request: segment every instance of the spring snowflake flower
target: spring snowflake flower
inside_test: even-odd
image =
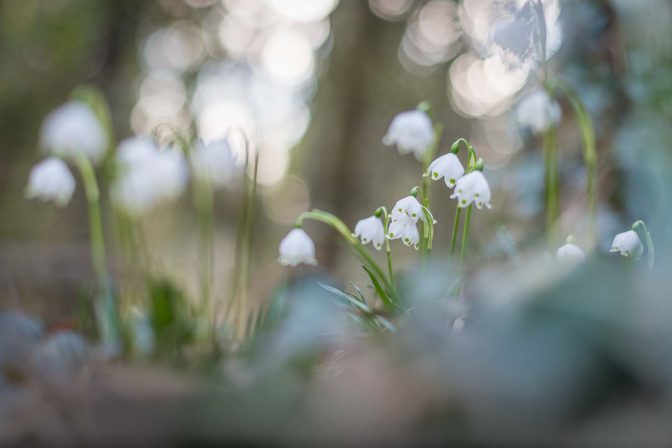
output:
[[[67,166],[63,161],[55,157],[51,157],[34,166],[29,175],[29,180],[25,195],[29,198],[36,198],[46,201],[52,201],[59,206],[65,206],[69,201],[75,189],[75,180]]]
[[[385,231],[381,219],[375,216],[371,216],[361,220],[356,224],[353,236],[361,238],[361,243],[365,245],[371,241],[376,249],[381,249],[385,239]]]
[[[391,213],[391,217],[392,221],[404,221],[409,218],[414,224],[420,219],[424,220],[424,216],[422,206],[415,197],[410,195],[398,201],[394,206]]]
[[[610,249],[610,252],[619,252],[622,256],[638,258],[643,254],[644,248],[642,243],[637,233],[633,230],[628,230],[628,231],[620,233],[615,236]]]
[[[282,265],[289,266],[296,266],[302,263],[313,265],[317,264],[315,257],[315,244],[305,231],[299,228],[295,228],[288,233],[281,241],[279,247],[279,256],[278,260]]]
[[[226,139],[222,139],[206,144],[200,140],[190,155],[195,177],[206,182],[216,188],[222,188],[228,183],[233,175],[235,162],[229,143]]]
[[[561,247],[557,250],[556,255],[557,259],[561,261],[576,262],[581,262],[585,260],[585,254],[583,250],[578,246],[572,243],[567,243]]]
[[[51,112],[44,121],[41,131],[41,144],[44,149],[51,153],[67,158],[73,158],[78,154],[83,154],[95,164],[103,160],[107,147],[107,139],[106,132],[94,113],[86,104],[76,101],[70,101]]]
[[[429,117],[425,112],[418,110],[410,110],[398,114],[392,121],[386,134],[383,138],[383,144],[390,146],[396,145],[401,154],[407,154],[412,152],[418,160],[422,160],[423,156],[430,146],[434,138],[434,131],[432,123]]]
[[[433,180],[438,180],[444,178],[446,184],[449,188],[453,188],[458,180],[464,175],[464,168],[456,155],[452,153],[447,154],[442,156],[433,161],[429,166],[426,175],[430,177]]]
[[[517,120],[522,126],[529,127],[533,133],[537,135],[542,134],[560,123],[562,116],[562,112],[559,104],[545,91],[540,89],[532,92],[522,98],[517,107]]]
[[[117,161],[121,174],[112,187],[112,197],[116,204],[130,214],[139,215],[149,211],[160,203],[176,199],[185,189],[188,176],[187,166],[183,156],[180,152],[167,148],[159,149],[151,139],[147,138],[134,137],[123,141],[119,146],[117,153]]]
[[[399,220],[395,220],[390,223],[387,236],[390,240],[401,239],[404,244],[408,246],[412,246],[417,249],[420,237],[416,224],[411,218],[406,217]]]
[[[488,183],[481,171],[473,171],[458,179],[456,184],[454,193],[450,197],[458,200],[458,206],[464,208],[474,203],[479,210],[485,206],[491,208],[490,199],[491,201],[491,192]]]

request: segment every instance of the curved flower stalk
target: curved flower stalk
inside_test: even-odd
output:
[[[642,232],[645,238],[646,244],[646,249],[648,256],[648,265],[649,269],[653,269],[655,261],[655,250],[653,240],[643,220],[637,220],[632,226],[630,230],[617,234],[614,238],[610,250],[613,253],[618,253],[622,256],[632,259],[636,261],[640,259],[644,252],[644,245],[639,236],[638,231]]]

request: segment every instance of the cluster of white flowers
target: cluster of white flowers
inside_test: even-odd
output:
[[[539,135],[544,133],[553,127],[558,125],[562,118],[562,111],[558,102],[554,99],[543,89],[538,89],[524,96],[520,101],[516,110],[516,119],[521,126],[528,127],[534,134]]]
[[[434,139],[434,129],[431,120],[427,114],[420,110],[410,110],[398,114],[392,121],[386,134],[383,138],[383,144],[390,146],[396,146],[401,154],[407,154],[412,152],[418,160],[422,160],[426,152],[430,147]]]
[[[159,148],[150,138],[132,137],[121,142],[117,150],[116,158],[119,170],[119,176],[113,184],[111,190],[112,198],[117,205],[130,214],[138,215],[149,211],[162,202],[175,199],[185,190],[188,174],[187,166],[183,156],[180,152],[171,148]]]
[[[387,235],[390,240],[401,239],[404,244],[408,246],[412,246],[417,248],[420,238],[419,232],[417,228],[417,223],[419,219],[425,221],[425,217],[422,206],[415,197],[409,195],[399,200],[394,206],[390,215],[391,219]]]

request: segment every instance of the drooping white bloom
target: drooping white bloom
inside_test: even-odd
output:
[[[543,133],[560,123],[562,116],[561,108],[557,101],[551,97],[545,90],[539,89],[528,94],[522,98],[517,107],[517,122],[523,126],[529,127],[533,133],[538,135]]]
[[[235,161],[228,142],[225,138],[206,144],[200,140],[190,155],[191,161],[195,176],[199,179],[207,182],[215,188],[222,188],[229,182],[233,174],[234,170]]]
[[[557,259],[561,261],[574,262],[581,262],[585,260],[585,254],[583,250],[578,246],[572,243],[567,243],[559,248],[556,253]]]
[[[162,202],[176,199],[185,189],[188,176],[186,163],[181,153],[170,148],[159,149],[157,145],[149,138],[134,137],[123,141],[119,146],[117,153],[117,161],[121,175],[114,183],[112,187],[112,197],[116,204],[122,208],[128,213],[138,215],[149,211]]]
[[[401,239],[405,245],[410,246],[417,247],[420,238],[416,223],[410,218],[406,217],[399,220],[395,220],[390,223],[387,236],[390,240]]]
[[[279,256],[278,260],[282,265],[289,266],[296,266],[302,263],[313,265],[317,264],[315,257],[315,244],[305,231],[299,228],[295,228],[288,233],[281,241],[279,247]]]
[[[481,171],[473,171],[458,179],[456,185],[454,193],[450,197],[458,200],[458,206],[463,208],[475,203],[476,207],[481,210],[483,206],[491,208],[490,199],[491,201],[491,192],[488,183]]]
[[[372,216],[358,221],[355,227],[354,236],[360,238],[363,245],[367,245],[371,241],[376,249],[381,249],[385,239],[385,233],[383,224],[380,218]]]
[[[44,120],[41,130],[41,144],[44,149],[54,154],[67,158],[73,158],[78,154],[83,154],[95,164],[103,160],[107,147],[107,139],[106,132],[94,113],[86,104],[76,101],[70,101],[51,112]]]
[[[424,216],[422,206],[415,197],[410,195],[398,201],[394,206],[391,213],[391,219],[394,221],[401,221],[409,219],[415,224],[420,219],[424,220]]]
[[[75,189],[75,180],[68,167],[63,161],[56,157],[51,157],[34,166],[29,175],[29,180],[25,195],[29,198],[36,198],[46,201],[52,201],[59,206],[65,206],[69,201]]]
[[[610,249],[610,252],[619,252],[622,256],[638,258],[643,254],[644,248],[642,243],[637,233],[633,230],[628,230],[628,231],[620,233],[615,236]]]
[[[391,123],[386,134],[383,138],[383,144],[390,146],[396,145],[401,154],[407,154],[411,152],[415,155],[418,160],[422,160],[425,153],[430,146],[434,138],[434,131],[432,123],[429,117],[425,112],[418,110],[410,110],[398,114]]]
[[[446,184],[449,188],[453,188],[458,180],[464,175],[464,168],[456,155],[452,153],[447,154],[442,156],[433,161],[429,166],[426,175],[430,177],[433,180],[438,180],[444,178]]]

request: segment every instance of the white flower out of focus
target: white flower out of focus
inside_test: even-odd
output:
[[[643,254],[644,248],[642,243],[637,233],[633,229],[625,232],[620,233],[615,236],[610,249],[610,252],[618,252],[620,255],[637,259]]]
[[[357,222],[353,236],[360,238],[363,245],[367,245],[371,241],[376,249],[380,250],[385,240],[385,230],[382,221],[377,216],[371,216]]]
[[[299,228],[295,228],[288,233],[281,241],[279,247],[279,256],[278,260],[282,265],[289,266],[296,266],[303,263],[316,266],[317,262],[315,258],[315,244],[305,231]]]
[[[567,243],[559,248],[556,253],[557,260],[577,263],[585,261],[585,254],[583,250],[578,246],[572,243]]]
[[[387,236],[390,240],[401,239],[405,245],[417,248],[420,238],[418,230],[415,222],[409,218],[399,220],[395,220],[390,223]]]
[[[50,153],[63,157],[73,159],[79,154],[85,155],[92,163],[96,164],[104,158],[108,143],[106,133],[102,125],[90,107],[79,101],[70,101],[51,112],[44,120],[41,130],[41,146]]]
[[[479,210],[485,206],[491,208],[490,199],[491,201],[491,193],[489,185],[482,172],[478,171],[473,171],[458,179],[455,188],[454,192],[450,197],[458,200],[458,206],[464,208],[474,203]]]
[[[433,142],[434,136],[434,131],[432,123],[429,117],[425,112],[418,110],[411,110],[400,113],[393,119],[386,134],[383,138],[383,144],[387,146],[392,146],[396,145],[401,154],[407,154],[412,152],[418,160],[422,160],[425,153]]]
[[[420,219],[424,220],[424,216],[422,206],[415,197],[410,195],[398,201],[394,206],[391,213],[391,219],[394,221],[403,221],[410,219],[415,224]]]
[[[444,179],[446,184],[449,188],[453,188],[458,180],[464,175],[464,168],[456,155],[452,153],[447,154],[442,156],[433,161],[429,166],[426,175],[430,177],[433,180],[438,180],[442,178]]]
[[[200,180],[204,181],[218,189],[224,187],[231,179],[234,173],[235,161],[229,144],[226,139],[222,139],[206,144],[200,140],[190,155],[191,161],[195,176]]]
[[[30,171],[28,185],[26,189],[26,196],[29,198],[36,198],[45,201],[52,201],[59,206],[65,206],[69,201],[75,189],[75,179],[67,166],[63,161],[56,157],[51,157],[34,166]]]
[[[516,118],[519,124],[530,129],[534,134],[539,135],[558,125],[562,118],[562,113],[561,108],[557,101],[554,99],[544,90],[538,89],[524,96],[520,101],[516,110]]]
[[[173,200],[180,196],[186,187],[188,172],[185,160],[181,153],[169,148],[160,149],[150,138],[135,137],[124,140],[119,146],[117,152],[117,161],[120,171],[120,176],[112,186],[112,197],[116,204],[130,214],[138,215],[148,212],[162,202]]]

